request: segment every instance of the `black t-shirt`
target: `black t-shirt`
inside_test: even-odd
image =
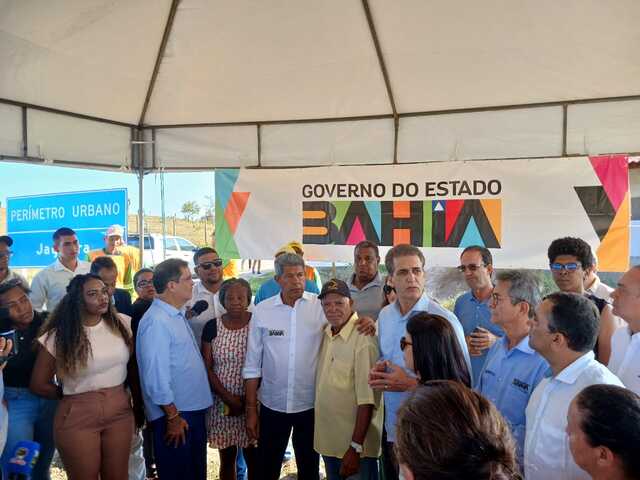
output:
[[[201,338],[203,342],[207,342],[208,343],[212,341],[217,335],[217,325],[216,320],[217,319],[213,318],[206,323],[203,329]]]
[[[16,341],[18,348],[18,354],[9,358],[6,366],[3,371],[4,383],[5,387],[24,388],[29,388],[31,375],[35,364],[37,353],[37,341],[38,333],[47,316],[47,312],[34,312],[34,316],[33,320],[25,330],[16,330]],[[0,326],[3,332],[14,329],[10,322],[4,321]]]
[[[143,316],[152,304],[152,301],[138,298],[131,307],[131,325],[133,338],[135,342],[140,321]]]

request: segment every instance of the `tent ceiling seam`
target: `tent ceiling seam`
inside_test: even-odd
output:
[[[397,159],[398,147],[399,118],[391,85],[390,77],[388,71],[384,58],[370,8],[368,0],[362,0],[362,3],[369,29],[374,45],[379,64],[387,92],[388,99],[391,107],[394,121],[394,164],[398,163]]]
[[[172,2],[160,45],[157,54],[153,72],[149,82],[145,98],[145,99],[138,124],[142,128],[147,113],[149,104],[154,90],[160,67],[172,29],[177,10],[180,0],[172,0]]]

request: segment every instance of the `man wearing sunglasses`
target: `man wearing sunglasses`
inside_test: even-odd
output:
[[[458,268],[470,290],[459,297],[455,302],[454,312],[462,324],[471,359],[473,385],[477,384],[478,379],[485,362],[487,353],[497,339],[504,335],[502,328],[491,322],[491,312],[489,306],[493,289],[492,277],[493,269],[493,264],[491,252],[487,248],[475,245],[464,249],[460,258],[460,264]]]
[[[17,278],[26,286],[28,286],[28,284],[24,278],[9,268],[10,258],[12,255],[10,248],[13,244],[13,239],[8,236],[4,235],[0,237],[0,284],[10,281]]]
[[[226,311],[219,301],[218,293],[223,280],[223,261],[219,256],[216,250],[210,247],[204,247],[197,250],[194,255],[194,259],[195,271],[198,277],[199,281],[194,283],[191,300],[186,305],[186,317],[193,330],[198,346],[200,343],[203,329],[206,322],[214,318],[218,318],[223,315]],[[200,300],[206,301],[208,305],[206,309],[198,314],[192,311],[192,307]]]
[[[548,248],[548,258],[553,279],[560,291],[568,293],[574,293],[585,296],[595,304],[600,313],[600,325],[598,337],[594,349],[596,359],[605,365],[609,362],[611,351],[611,337],[619,325],[614,316],[610,305],[605,301],[586,292],[584,286],[585,279],[592,262],[593,256],[590,244],[579,238],[565,237],[554,240]]]

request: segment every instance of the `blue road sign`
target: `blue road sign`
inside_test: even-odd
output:
[[[103,237],[108,227],[114,224],[123,225],[127,232],[127,189],[113,189],[109,190],[74,192],[7,198],[7,233],[15,240],[12,249],[14,253],[10,265],[15,268],[37,268],[44,267],[55,261],[57,254],[53,248],[52,234],[60,227],[71,227],[77,234],[80,245],[80,259],[91,250],[102,247],[104,243]]]

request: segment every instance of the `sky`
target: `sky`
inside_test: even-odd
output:
[[[8,197],[67,192],[120,188],[127,188],[130,215],[138,212],[138,177],[132,173],[112,172],[64,167],[0,162],[0,206],[6,208]],[[165,212],[167,216],[176,215],[181,218],[180,209],[186,201],[194,201],[200,205],[202,213],[208,202],[206,196],[214,197],[214,172],[164,173],[165,193]],[[161,216],[161,174],[152,173],[145,176],[144,183],[144,211],[146,215]]]

